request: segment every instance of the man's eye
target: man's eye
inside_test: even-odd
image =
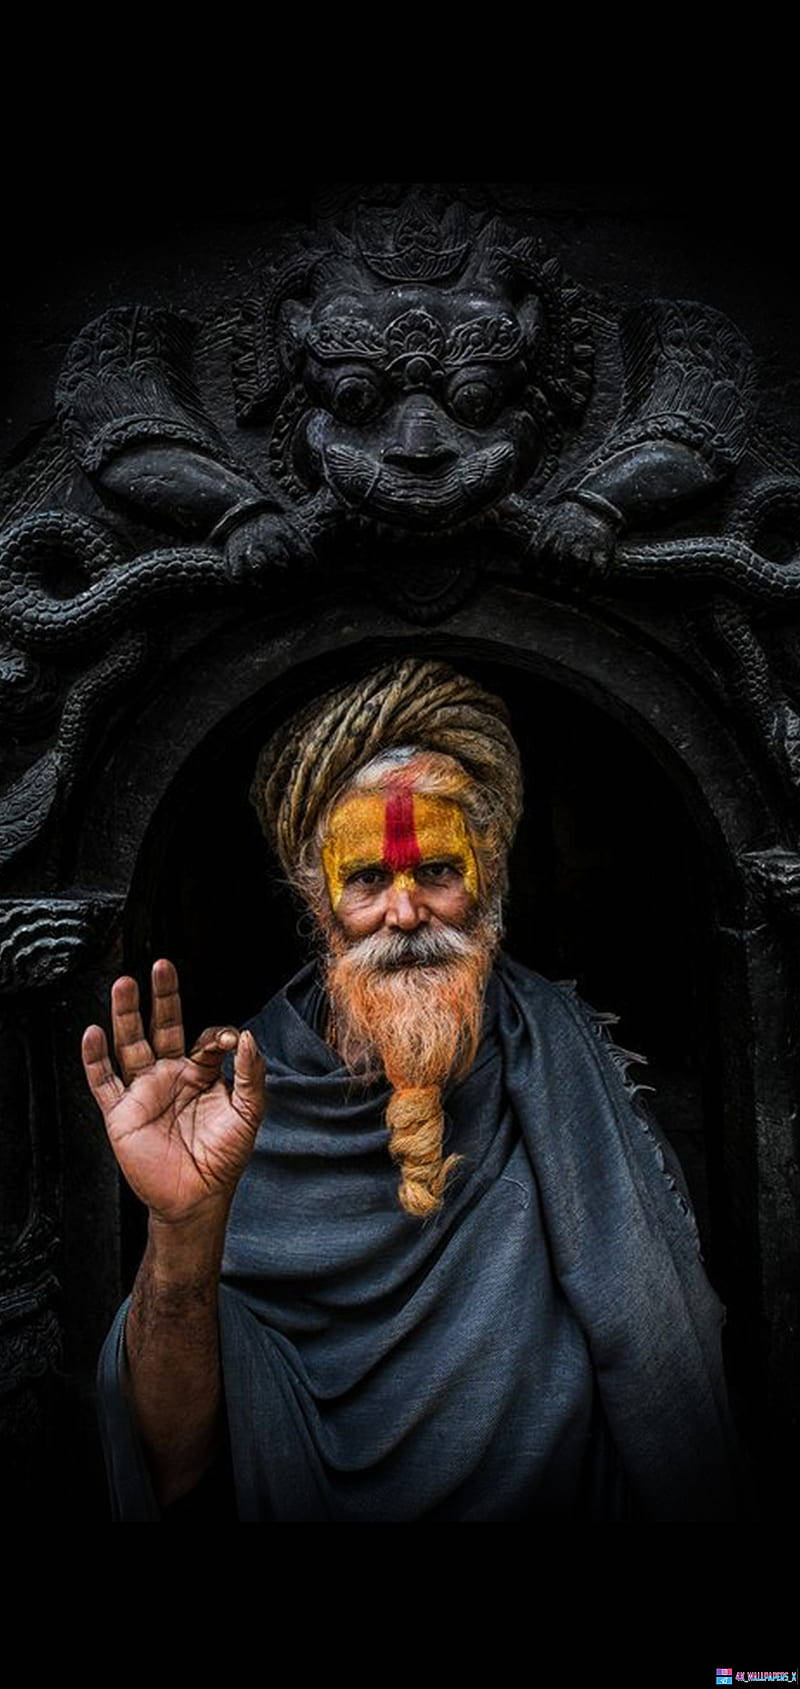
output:
[[[376,867],[359,870],[347,879],[347,885],[356,885],[364,887],[374,887],[385,882],[387,877],[384,869]]]
[[[455,864],[446,862],[422,864],[417,870],[415,877],[418,881],[440,882],[446,880],[450,875],[459,872]]]

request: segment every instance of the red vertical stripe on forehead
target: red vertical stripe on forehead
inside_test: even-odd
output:
[[[384,828],[383,861],[394,872],[416,866],[421,858],[414,822],[413,794],[406,790],[399,790],[388,798],[385,809]]]

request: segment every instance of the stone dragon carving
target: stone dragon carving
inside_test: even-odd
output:
[[[566,478],[561,468],[563,448],[580,427],[592,392],[595,357],[586,300],[537,241],[453,205],[440,217],[414,199],[401,209],[356,215],[351,233],[333,228],[278,266],[239,310],[230,351],[235,420],[201,396],[196,335],[188,322],[165,310],[115,308],[88,326],[69,350],[56,404],[65,437],[103,505],[181,539],[131,557],[97,522],[60,511],[25,517],[4,535],[0,552],[0,627],[25,650],[54,650],[108,634],[137,607],[243,581],[268,582],[276,568],[324,556],[328,536],[394,543],[419,546],[454,539],[466,550],[479,534],[507,542],[529,569],[654,586],[707,581],[756,599],[800,597],[800,573],[773,565],[742,540],[726,536],[631,545],[627,533],[675,515],[726,481],[744,449],[751,375],[747,347],[731,324],[717,312],[697,304],[650,300],[629,313],[621,328],[623,383],[618,417]],[[69,598],[50,584],[67,563],[84,578]]]
[[[27,708],[48,689],[63,700],[60,746],[70,712],[88,721],[100,673],[83,702],[84,676],[58,694],[64,666],[126,638],[170,607],[274,592],[277,579],[307,595],[308,572],[361,567],[371,586],[412,621],[435,622],[465,597],[492,556],[509,556],[523,583],[549,589],[670,597],[688,605],[721,597],[729,608],[704,620],[738,704],[753,723],[764,716],[764,677],[756,683],[749,609],[800,606],[800,562],[771,556],[759,545],[764,521],[712,512],[747,448],[753,385],[750,355],[742,336],[720,312],[690,301],[644,300],[621,318],[615,355],[597,345],[600,313],[541,243],[509,218],[416,194],[397,203],[338,205],[336,221],[307,232],[236,307],[199,327],[171,311],[137,306],[115,308],[86,326],[69,350],[57,388],[57,411],[64,440],[83,477],[83,508],[28,509],[0,535],[0,706],[25,731]],[[34,837],[69,777],[70,757],[56,749],[7,787],[7,859]],[[770,477],[760,497],[794,529],[800,505],[800,478]],[[147,665],[146,648],[111,666],[120,681]],[[786,758],[773,711],[772,754]],[[677,522],[681,537],[652,534]],[[702,531],[686,529],[705,506]],[[36,668],[37,687],[20,684]]]

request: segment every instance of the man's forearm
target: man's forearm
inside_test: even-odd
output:
[[[218,1314],[218,1281],[228,1210],[201,1221],[167,1225],[151,1216],[147,1246],[133,1291],[125,1332],[130,1393],[137,1424],[148,1460],[158,1503],[164,1507],[187,1492],[197,1483],[213,1459],[219,1443],[222,1414]]]

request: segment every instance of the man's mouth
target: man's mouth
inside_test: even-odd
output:
[[[351,946],[351,959],[380,973],[398,972],[408,969],[439,969],[447,966],[464,954],[465,941],[462,935],[426,931],[401,935],[373,935]]]
[[[382,971],[394,971],[409,967],[435,967],[443,965],[452,958],[452,950],[435,939],[405,940],[386,947],[385,955],[380,958],[377,964]]]
[[[440,967],[444,965],[447,959],[439,956],[421,955],[413,951],[402,951],[388,955],[378,964],[380,971],[386,972],[399,971],[409,968]]]

